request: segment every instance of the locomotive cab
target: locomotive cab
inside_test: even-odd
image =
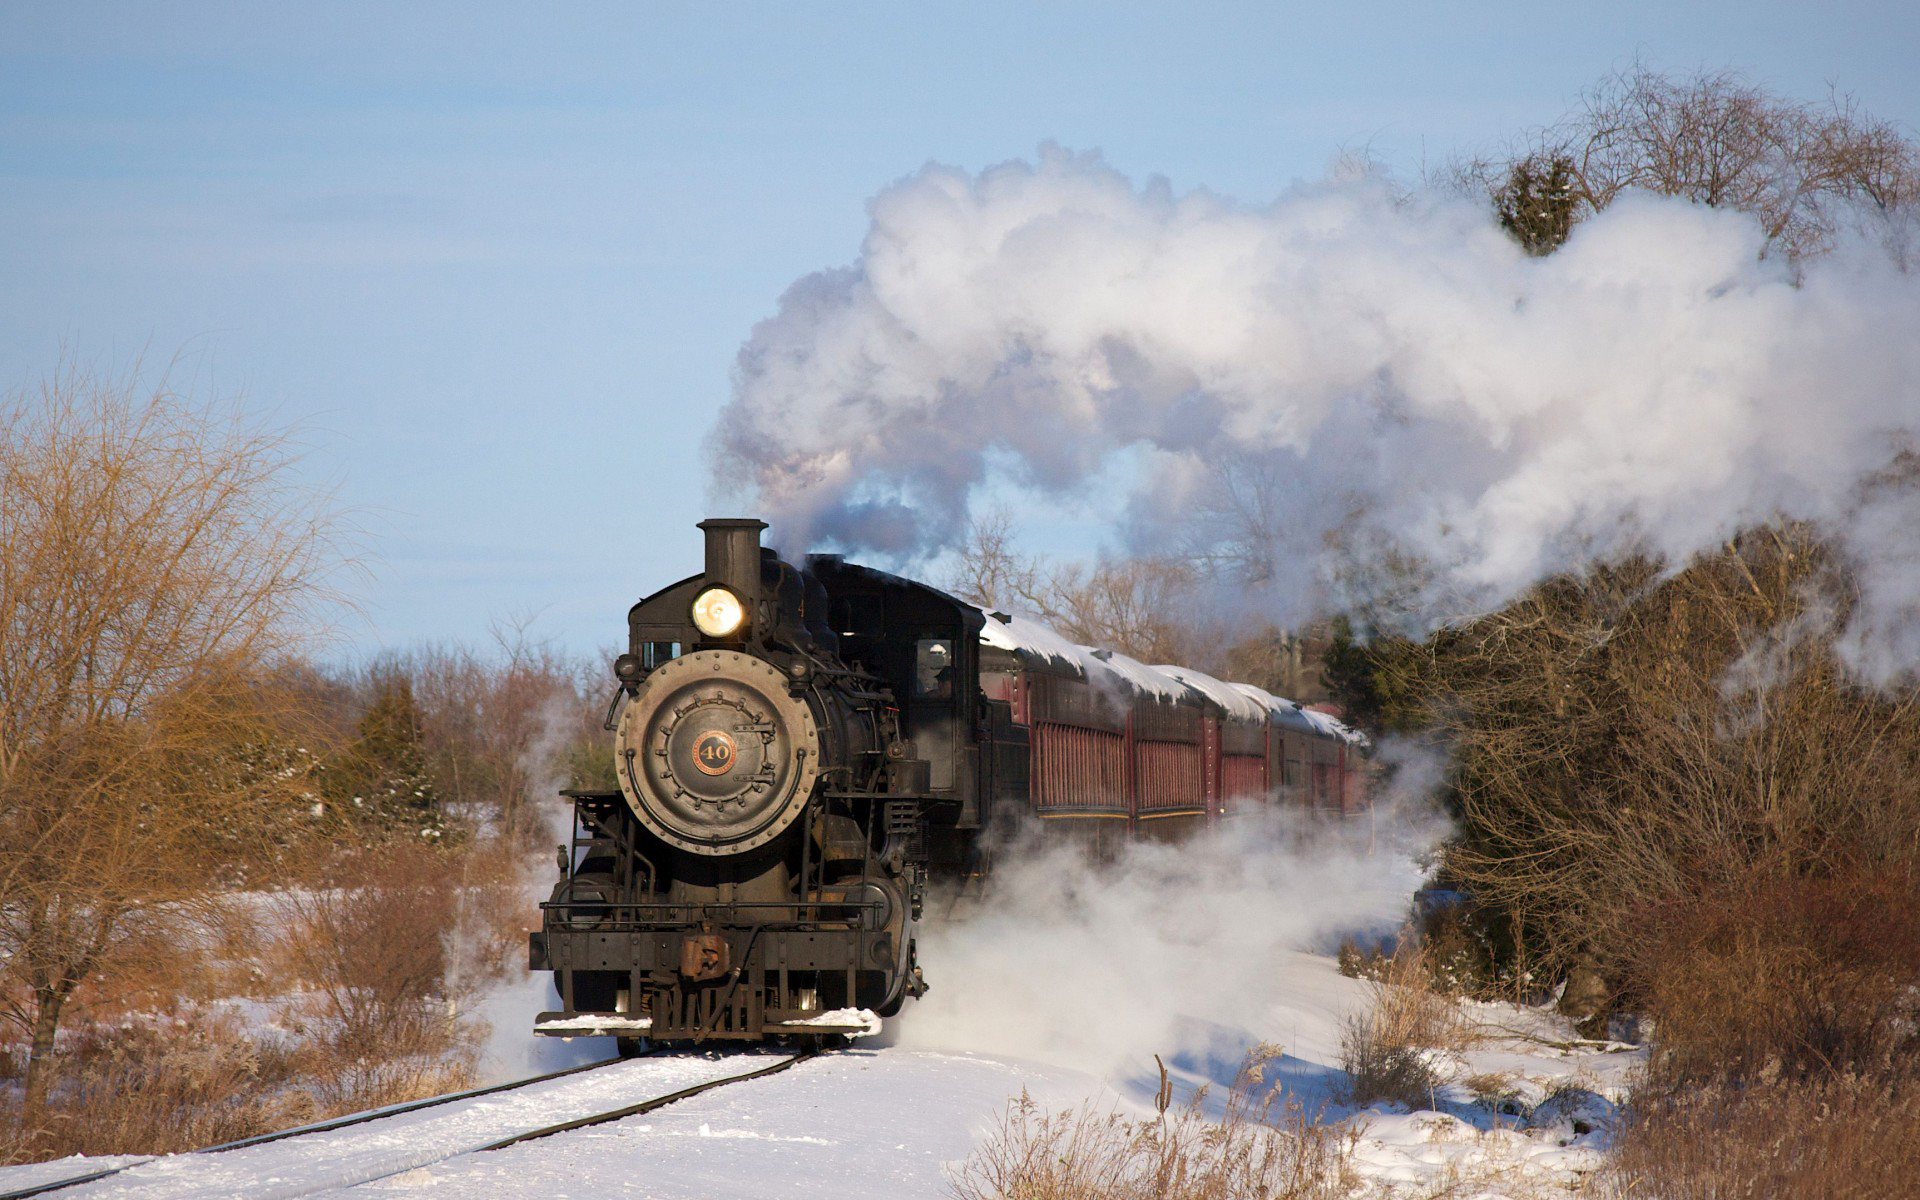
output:
[[[895,792],[919,797],[933,862],[951,864],[962,851],[957,843],[980,826],[978,729],[982,712],[979,679],[980,634],[983,618],[979,610],[929,586],[845,562],[837,556],[815,555],[808,558],[809,575],[819,580],[832,600],[832,623],[847,659],[884,681],[897,708],[902,734],[901,757],[893,767]]]

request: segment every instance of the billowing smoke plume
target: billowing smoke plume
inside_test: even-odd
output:
[[[1271,1010],[1301,951],[1328,954],[1343,935],[1391,933],[1405,918],[1427,854],[1446,833],[1446,820],[1428,803],[1440,764],[1432,754],[1396,743],[1387,755],[1399,768],[1367,818],[1314,824],[1290,804],[1235,818],[1180,844],[1135,840],[1112,858],[1093,860],[1058,839],[1034,838],[997,857],[981,898],[933,895],[920,953],[933,989],[909,1008],[898,1029],[905,1045],[969,1047],[1105,1071],[1120,1062],[1196,1049],[1211,1027],[1277,1036]]]
[[[776,539],[794,550],[828,543],[912,558],[958,544],[977,491],[996,470],[1037,491],[1070,494],[1123,453],[1143,457],[1129,535],[1234,538],[1266,569],[1261,605],[1284,623],[1323,603],[1356,555],[1410,554],[1423,564],[1419,594],[1435,617],[1498,602],[1547,574],[1634,546],[1682,560],[1744,526],[1784,516],[1821,522],[1869,569],[1850,644],[1861,663],[1920,662],[1920,518],[1910,492],[1883,480],[1920,431],[1920,283],[1861,240],[1801,270],[1760,255],[1763,233],[1747,216],[1652,198],[1626,198],[1582,225],[1559,253],[1531,259],[1495,227],[1482,206],[1439,195],[1402,196],[1368,178],[1302,187],[1261,208],[1126,179],[1100,160],[1046,148],[1038,159],[971,175],[934,166],[880,194],[858,264],[799,280],[742,351],[736,392],[712,442],[722,480],[776,521]],[[1184,519],[1194,504],[1214,514],[1211,528]]]

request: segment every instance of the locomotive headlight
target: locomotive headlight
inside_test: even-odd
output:
[[[735,634],[744,623],[745,611],[741,601],[732,591],[722,587],[712,587],[700,592],[692,607],[692,620],[701,633],[710,638],[723,638]]]

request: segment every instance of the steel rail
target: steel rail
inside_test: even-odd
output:
[[[744,1074],[715,1079],[640,1103],[515,1135],[478,1148],[477,1152],[495,1151],[525,1142],[646,1113],[727,1085],[761,1078],[785,1071],[818,1055],[819,1049],[809,1048],[791,1057],[761,1069]]]
[[[524,1079],[474,1088],[367,1110],[288,1129],[222,1143],[185,1152],[189,1154],[215,1154],[313,1133],[324,1132],[537,1084],[610,1065],[625,1059],[617,1058],[566,1068]],[[1,1193],[0,1200],[21,1200],[111,1177],[162,1156],[145,1156],[134,1162]],[[650,1050],[636,1057],[658,1057],[662,1051]]]

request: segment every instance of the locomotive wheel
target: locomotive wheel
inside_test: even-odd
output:
[[[735,651],[702,650],[671,660],[652,673],[625,709],[617,732],[616,751],[622,793],[642,825],[672,847],[707,857],[733,856],[763,846],[784,832],[803,811],[818,776],[821,738],[806,700],[790,695],[787,676],[761,659]]]

